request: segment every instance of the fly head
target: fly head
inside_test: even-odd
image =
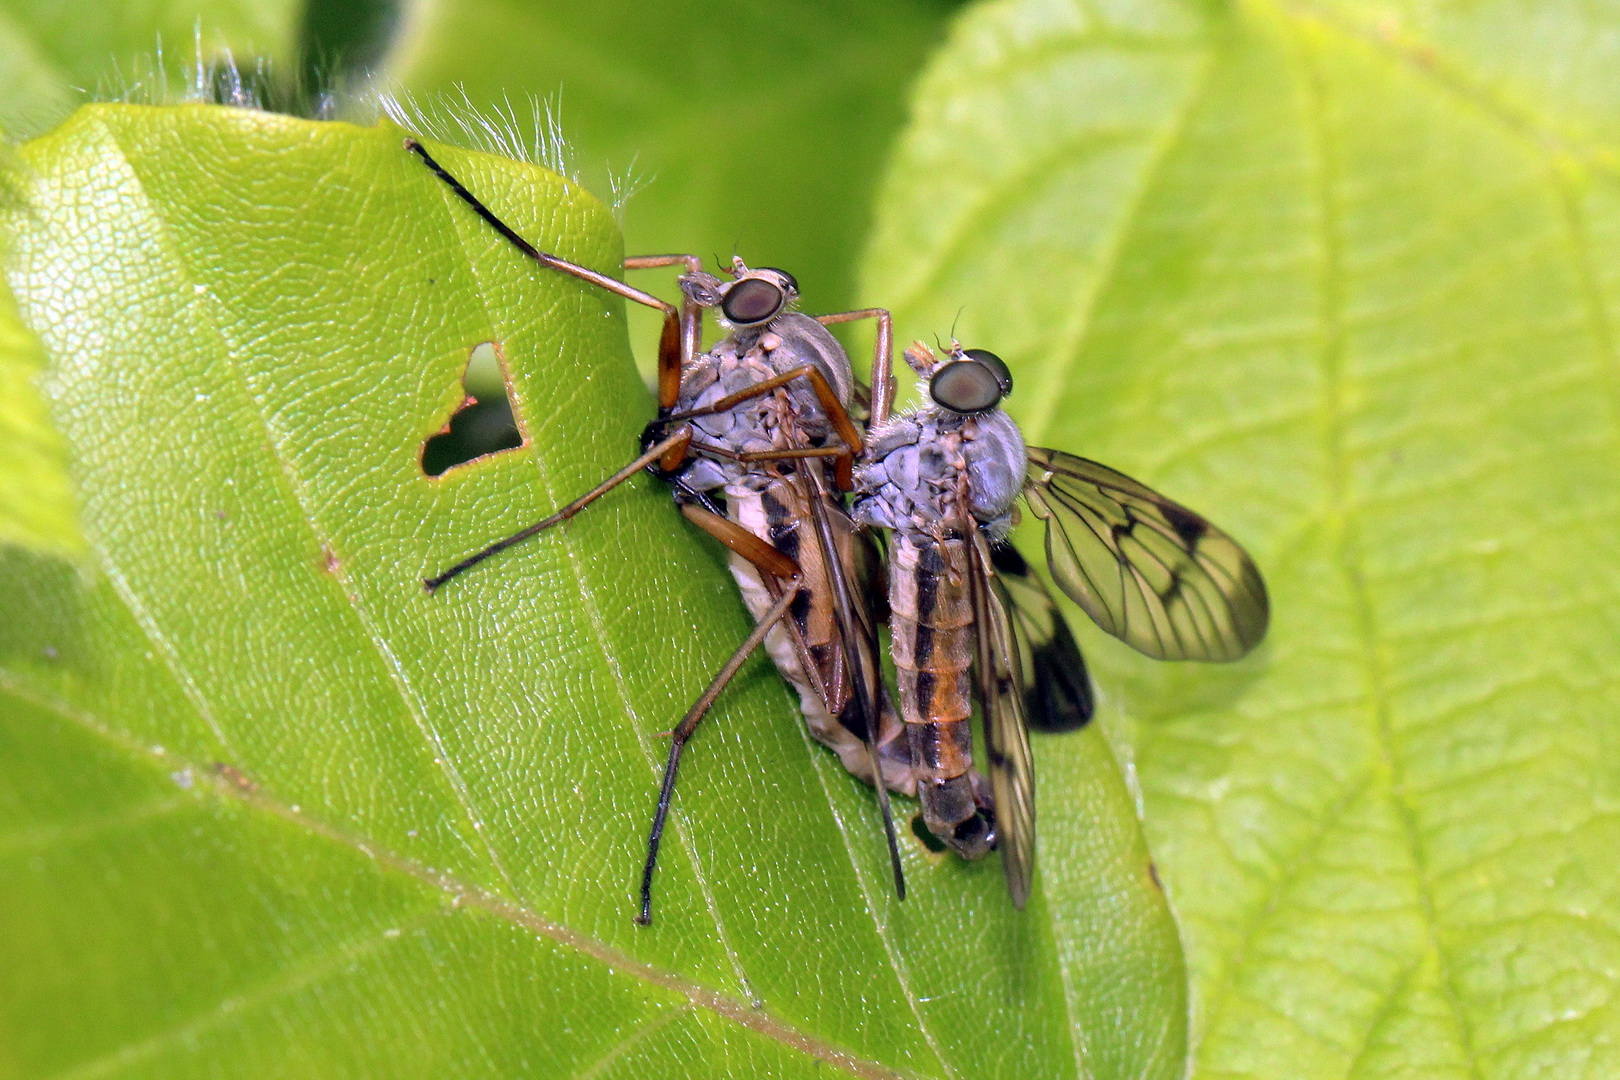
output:
[[[971,415],[987,412],[998,407],[1012,391],[1012,379],[1006,364],[996,355],[984,349],[964,349],[954,341],[948,358],[934,367],[929,377],[929,397],[940,407],[960,414]]]
[[[680,280],[681,289],[693,300],[704,307],[717,308],[726,322],[738,328],[758,327],[769,322],[792,305],[799,296],[796,279],[785,271],[769,267],[750,268],[739,258],[733,258],[732,280],[727,282],[706,273],[686,274]]]

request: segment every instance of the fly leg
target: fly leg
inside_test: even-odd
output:
[[[570,518],[592,502],[654,462],[664,463],[674,459],[674,467],[678,465],[691,442],[692,432],[689,426],[683,425],[672,434],[651,447],[640,456],[589,491],[552,514],[510,536],[491,545],[458,563],[436,576],[422,580],[424,589],[431,594],[448,581],[492,556],[529,538],[552,526]]]
[[[882,770],[877,748],[881,715],[878,700],[881,693],[880,677],[876,659],[878,644],[874,637],[868,637],[864,651],[857,647],[858,628],[852,591],[828,519],[820,477],[813,472],[809,476],[815,496],[810,503],[818,540],[826,554],[826,563],[836,600],[835,609],[839,622],[840,640],[865,723],[865,742],[884,828],[896,893],[900,901],[905,899],[906,887],[887,784]]]
[[[701,350],[701,331],[702,307],[690,296],[683,296],[680,313],[678,347],[671,349],[668,339],[670,323],[666,312],[660,344],[658,370],[659,407],[662,413],[674,408],[678,399],[682,373]],[[687,274],[702,272],[702,262],[698,256],[685,254],[645,256],[627,256],[624,261],[625,270],[646,269],[677,265],[685,267]]]
[[[877,326],[870,385],[870,424],[877,424],[887,419],[892,408],[895,392],[892,364],[892,315],[886,308],[869,308],[817,316],[816,320],[824,325],[831,325],[875,318]]]
[[[671,733],[670,751],[663,775],[657,807],[650,832],[640,891],[641,907],[635,921],[643,926],[651,923],[651,889],[658,854],[675,785],[679,764],[685,745],[718,696],[773,627],[782,620],[800,591],[798,566],[795,562],[763,540],[732,522],[695,506],[683,505],[682,510],[690,520],[767,573],[787,578],[786,586],[741,645],[735,651]]]
[[[743,402],[772,392],[800,378],[807,379],[834,430],[839,444],[831,454],[796,451],[771,451],[749,456],[749,460],[761,460],[771,456],[782,457],[832,456],[836,458],[836,475],[840,489],[847,491],[853,488],[853,461],[862,449],[862,438],[848,412],[819,368],[807,364],[768,378],[701,408],[670,414],[665,418],[670,421],[682,421],[725,412]]]
[[[697,354],[701,329],[701,307],[688,297],[679,308],[617,279],[537,249],[503,221],[429,154],[417,139],[407,138],[404,143],[406,149],[416,154],[451,191],[520,251],[542,266],[565,273],[627,299],[661,311],[664,320],[660,341],[658,366],[660,411],[672,410],[677,400],[683,367]],[[697,270],[702,264],[695,255],[638,256],[624,261],[627,270],[680,264]]]

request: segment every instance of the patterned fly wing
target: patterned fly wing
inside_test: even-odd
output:
[[[1009,614],[993,585],[994,571],[989,543],[975,525],[970,525],[972,548],[969,560],[975,635],[974,678],[980,713],[984,720],[988,775],[995,804],[997,850],[1001,851],[1007,884],[1014,907],[1023,909],[1030,891],[1035,855],[1034,771],[1024,712],[1025,690],[1022,684],[1022,668]]]
[[[995,574],[991,582],[1008,612],[1022,671],[1028,725],[1037,730],[1058,733],[1076,730],[1089,722],[1094,710],[1094,695],[1085,662],[1071,631],[1043,580],[1035,574],[1017,549],[1006,543],[993,546],[991,553]]]
[[[1031,447],[1025,497],[1033,512],[1046,522],[1046,549],[1054,581],[1104,629],[1145,654],[1158,659],[1233,661],[1250,651],[1265,634],[1270,605],[1260,573],[1241,547],[1207,520],[1120,473],[1098,463],[1053,450]]]

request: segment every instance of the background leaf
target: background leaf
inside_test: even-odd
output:
[[[667,730],[747,629],[729,578],[652,483],[642,478],[571,523],[428,598],[419,578],[563,501],[626,460],[652,407],[630,363],[622,305],[570,279],[538,272],[451,197],[401,145],[398,129],[311,123],[236,109],[95,106],[23,149],[34,174],[30,214],[12,216],[11,284],[54,361],[54,408],[75,453],[93,572],[13,551],[0,557],[9,617],[0,626],[0,928],[9,976],[0,982],[0,1065],[15,1075],[265,1075],[817,1075],[1178,1077],[1184,1055],[1185,984],[1178,942],[1109,747],[1094,731],[1069,741],[1047,790],[1072,789],[1049,813],[1037,894],[1024,914],[1011,912],[994,859],[970,867],[906,841],[911,898],[892,899],[871,795],[809,741],[777,676],[756,661],[687,755],[651,930],[633,927],[634,889]],[[619,264],[619,239],[605,208],[556,176],[512,161],[443,149],[443,160],[540,246],[604,269]],[[498,341],[530,445],[427,480],[417,454],[456,406],[471,349]]]
[[[696,5],[673,0],[577,5],[518,0],[446,0],[410,8],[383,72],[414,94],[462,90],[477,105],[513,101],[522,114],[527,94],[559,101],[564,134],[589,186],[606,193],[609,169],[644,182],[623,213],[627,249],[633,252],[681,251],[728,260],[734,251],[753,264],[788,267],[801,283],[806,311],[836,311],[852,305],[857,257],[869,224],[871,195],[904,114],[904,93],[955,5],[945,0],[789,2],[766,5]],[[632,315],[635,341],[656,341],[655,324]]]
[[[1197,1077],[1609,1077],[1617,1075],[1620,879],[1615,876],[1620,563],[1615,556],[1620,382],[1614,331],[1620,283],[1614,58],[1620,25],[1608,10],[1577,4],[1205,4],[1133,0],[1089,5],[1021,0],[980,6],[963,19],[921,83],[915,117],[882,194],[865,290],[892,303],[909,333],[945,333],[963,303],[959,337],[1004,352],[1020,381],[1014,407],[1031,439],[1103,459],[1212,514],[1255,552],[1273,590],[1275,629],[1259,655],[1228,669],[1161,667],[1089,634],[1113,728],[1134,756],[1150,837],[1191,950]]]
[[[209,60],[228,50],[251,70],[251,59],[261,56],[290,69],[298,43],[299,18],[304,5],[297,0],[123,0],[92,5],[55,0],[0,0],[0,128],[14,134],[37,134],[63,118],[88,92],[117,97],[143,87],[146,94],[161,94],[160,82],[176,88],[190,75],[185,68],[199,48]],[[161,42],[169,70],[158,73],[155,62]]]

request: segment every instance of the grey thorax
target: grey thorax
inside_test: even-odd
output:
[[[683,375],[676,412],[694,411],[808,363],[821,371],[843,404],[849,403],[853,381],[851,364],[841,345],[820,322],[786,307],[766,322],[743,325],[727,320],[722,288],[727,287],[735,299],[738,286],[756,277],[769,279],[793,301],[797,296],[796,285],[788,275],[766,268],[750,269],[734,258],[735,282],[727,283],[705,272],[682,275],[679,286],[693,300],[716,311],[718,320],[728,332],[724,338],[694,358]],[[811,387],[800,379],[778,391],[691,421],[700,441],[740,454],[823,445],[833,430]],[[683,475],[683,482],[695,491],[763,483],[769,478],[755,465],[698,454]]]
[[[862,524],[941,537],[960,533],[967,523],[958,519],[960,500],[955,494],[965,488],[969,510],[992,540],[1004,539],[1014,523],[1013,508],[1024,482],[1026,463],[1025,443],[1017,426],[999,406],[972,413],[957,412],[935,402],[916,411],[896,416],[870,429],[862,462],[855,472],[856,496],[852,515]],[[936,372],[918,369],[925,378]],[[906,356],[916,366],[920,357]]]

